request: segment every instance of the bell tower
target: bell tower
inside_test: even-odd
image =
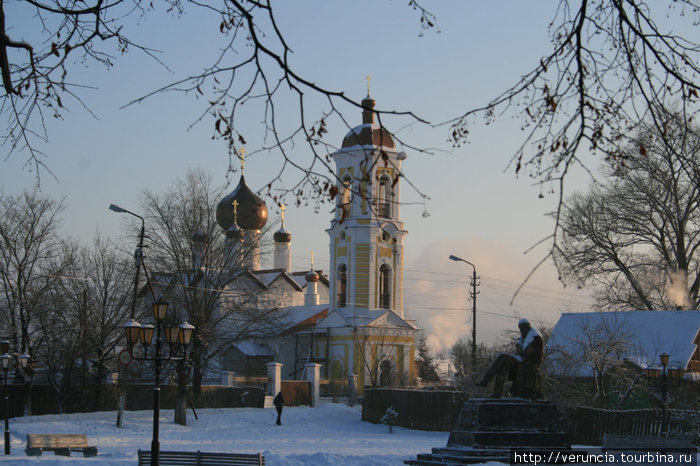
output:
[[[332,308],[356,325],[391,310],[403,318],[403,295],[404,239],[407,233],[400,218],[401,166],[407,154],[398,150],[390,133],[375,122],[375,100],[371,98],[369,94],[362,101],[362,124],[350,130],[344,138],[340,149],[330,155],[335,160],[338,183],[338,194],[336,198],[336,213],[327,232],[330,238],[330,302]]]

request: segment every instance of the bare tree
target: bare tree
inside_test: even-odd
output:
[[[548,357],[552,359],[551,365],[556,366],[557,375],[550,377],[549,390],[556,399],[570,402],[573,396],[577,402],[594,402],[601,407],[605,407],[610,397],[616,395],[620,398],[627,398],[631,389],[639,379],[640,369],[634,365],[627,363],[626,359],[639,352],[634,343],[635,336],[631,331],[624,319],[616,317],[593,321],[583,320],[575,334],[569,336],[569,341],[557,346],[548,347]],[[590,377],[592,374],[595,390],[592,397],[586,391],[582,377]],[[591,373],[582,373],[581,366],[591,369]]]
[[[144,193],[142,197],[142,208],[150,241],[146,265],[151,271],[151,283],[157,296],[163,295],[177,311],[179,320],[185,319],[197,328],[191,346],[191,357],[194,367],[192,383],[196,397],[199,393],[203,376],[211,360],[221,355],[232,343],[250,338],[267,336],[276,332],[279,303],[262,299],[260,290],[232,285],[235,279],[245,277],[242,257],[254,253],[254,245],[246,244],[234,250],[216,221],[216,205],[224,197],[223,188],[214,186],[211,175],[201,171],[189,171],[185,179],[177,180],[164,194]],[[178,366],[179,384],[178,422],[184,423],[186,395],[185,391],[187,371],[182,363]]]
[[[0,304],[1,316],[5,333],[4,337],[10,340],[12,346],[32,355],[38,329],[37,320],[46,305],[46,296],[71,262],[62,261],[64,244],[58,235],[59,217],[64,208],[63,201],[45,197],[35,190],[16,195],[6,195],[0,191],[0,284],[3,298]]]
[[[564,279],[579,284],[591,284],[597,291],[597,304],[600,308],[615,310],[650,310],[676,308],[695,309],[700,305],[700,280],[698,250],[700,246],[700,129],[694,124],[686,124],[682,112],[659,112],[659,119],[642,124],[626,144],[626,169],[606,170],[603,184],[594,184],[588,193],[572,195],[564,205],[561,231],[554,256]],[[636,156],[642,148],[644,155]]]
[[[695,0],[668,0],[662,4],[640,0],[562,0],[554,3],[550,32],[552,47],[530,70],[514,80],[515,84],[481,107],[467,108],[457,117],[444,119],[456,147],[466,141],[475,118],[481,115],[489,122],[511,110],[521,121],[525,137],[510,161],[517,174],[526,166],[538,183],[559,182],[560,189],[571,166],[582,161],[581,155],[598,149],[614,164],[622,164],[629,155],[618,152],[616,141],[641,119],[656,117],[655,109],[673,99],[682,101],[682,111],[686,116],[695,113],[698,94],[698,42],[657,21],[686,25],[692,32],[700,11]],[[245,144],[245,135],[239,131],[256,102],[267,132],[263,143],[250,153],[276,148],[285,157],[278,173],[271,176],[270,187],[285,170],[298,171],[298,182],[286,191],[298,199],[308,196],[323,200],[336,195],[334,176],[327,157],[329,146],[322,140],[330,117],[348,125],[340,104],[363,105],[342,92],[320,84],[311,71],[296,69],[290,59],[291,48],[276,20],[275,9],[268,0],[224,0],[220,2],[191,2],[190,7],[199,8],[217,18],[222,39],[217,58],[209,66],[135,100],[139,101],[164,91],[181,91],[204,97],[205,107],[196,122],[208,115],[214,116],[214,134],[228,142],[232,154],[237,154],[236,144]],[[31,137],[43,135],[40,116],[32,121],[32,113],[44,105],[53,113],[61,110],[60,94],[73,92],[66,84],[65,73],[71,65],[65,57],[78,52],[110,66],[110,57],[98,46],[109,38],[120,52],[133,45],[118,29],[131,15],[149,9],[140,2],[127,3],[120,0],[87,4],[74,0],[26,1],[36,15],[36,29],[45,34],[41,51],[28,42],[10,38],[2,15],[0,23],[0,63],[5,91],[1,112],[9,118],[8,136],[9,152],[28,147],[30,161],[41,166],[43,157],[32,148]],[[409,6],[419,14],[422,30],[435,28],[435,17],[415,0],[409,0]],[[281,108],[290,113],[293,100],[299,123],[285,128],[277,117]],[[313,157],[307,161],[294,156],[290,150],[297,142],[307,143]],[[379,116],[400,115],[415,121],[428,123],[409,111],[379,110]],[[26,52],[14,62],[9,62],[9,49]],[[183,12],[181,3],[173,0],[165,3],[172,9]],[[246,115],[239,112],[245,103]]]
[[[131,301],[130,288],[132,278],[129,268],[125,266],[110,240],[98,235],[89,247],[67,246],[66,251],[73,258],[63,277],[51,291],[50,299],[52,315],[43,317],[48,321],[41,327],[46,358],[55,376],[61,375],[60,380],[53,376],[52,384],[60,395],[58,399],[64,399],[84,388],[86,384],[95,388],[94,397],[90,399],[84,390],[81,397],[87,405],[100,406],[107,373],[116,370],[114,349],[123,339],[123,325],[128,319]]]
[[[358,358],[359,366],[364,368],[365,375],[370,380],[365,380],[365,384],[373,387],[388,386],[407,386],[411,384],[411,373],[414,362],[409,360],[409,371],[400,366],[400,354],[403,350],[405,335],[398,334],[397,329],[376,327],[357,327],[354,333],[354,350]]]

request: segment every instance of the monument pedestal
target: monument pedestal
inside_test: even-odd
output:
[[[547,401],[540,400],[536,401],[517,398],[507,398],[499,399],[486,398],[471,400],[463,404],[456,429],[451,432],[446,447],[433,448],[431,454],[419,454],[416,460],[406,460],[404,464],[421,465],[435,465],[466,464],[493,461],[509,462],[511,449],[521,452],[534,451],[565,451],[571,448],[564,422],[560,419],[556,406]]]

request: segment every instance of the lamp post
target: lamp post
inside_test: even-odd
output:
[[[7,385],[8,373],[12,357],[9,353],[9,341],[5,340],[0,341],[0,349],[2,352],[2,356],[0,356],[0,360],[2,368],[4,381],[3,385],[4,405],[4,422],[5,426],[4,435],[4,451],[5,455],[10,455],[10,440],[9,417],[9,395],[7,389]],[[20,365],[24,371],[25,370],[30,356],[26,353],[19,356]]]
[[[678,383],[682,379],[685,372],[682,368],[667,368],[669,361],[669,354],[663,353],[659,356],[661,364],[661,370],[657,367],[649,367],[645,368],[645,377],[652,380],[658,380],[662,391],[662,433],[667,432],[668,425],[667,420],[667,393],[670,388]]]
[[[471,356],[472,374],[476,369],[476,299],[478,293],[475,288],[478,286],[477,279],[478,279],[475,266],[471,262],[450,254],[449,259],[456,261],[460,261],[470,265],[473,269],[473,273],[471,281],[472,289],[470,296],[472,299],[472,347]]]
[[[134,254],[135,264],[135,272],[130,315],[130,319],[134,320],[135,318],[137,300],[141,266],[143,261],[143,252],[145,233],[145,222],[143,217],[128,210],[114,204],[110,204],[109,210],[119,213],[126,213],[138,218],[141,222],[141,226],[138,244]],[[120,389],[118,401],[117,428],[123,428],[123,415],[126,399],[126,394],[128,375],[128,365],[126,365],[122,371],[120,379]]]
[[[140,269],[143,257],[143,252],[145,233],[145,222],[143,217],[128,210],[111,203],[109,209],[118,213],[127,213],[141,220],[141,228],[139,236],[139,242],[134,254],[135,262],[135,275],[130,318],[135,320],[135,311],[137,299],[140,273]]]
[[[159,383],[161,366],[162,362],[176,362],[186,360],[187,356],[187,346],[196,327],[186,322],[177,326],[165,327],[165,320],[168,304],[162,301],[153,302],[153,314],[155,322],[155,326],[151,324],[140,324],[132,318],[124,327],[127,342],[130,352],[133,347],[140,340],[143,347],[143,357],[135,357],[136,360],[153,362],[155,379],[153,403],[154,403],[153,426],[153,434],[151,446],[151,466],[157,466],[159,462],[159,411],[160,389]],[[169,348],[167,357],[163,355],[162,340],[162,332],[164,335]],[[154,333],[156,334],[155,347],[150,356],[148,356],[148,348],[153,342]],[[179,346],[182,347],[181,356]]]

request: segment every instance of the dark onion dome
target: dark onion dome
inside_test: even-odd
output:
[[[209,243],[208,235],[200,230],[198,230],[192,235],[191,240],[192,243],[205,244],[205,245]]]
[[[315,271],[311,270],[307,272],[305,276],[306,282],[318,282],[320,278],[318,274]]]
[[[243,234],[241,229],[234,223],[234,225],[233,225],[227,229],[225,235],[227,240],[237,241],[243,239]]]
[[[359,145],[367,145],[380,146],[390,148],[395,148],[395,143],[390,133],[382,127],[374,123],[374,108],[376,104],[375,100],[368,95],[361,102],[363,109],[362,115],[363,119],[363,124],[351,129],[344,138],[342,144],[343,148]]]
[[[217,222],[222,229],[227,230],[234,224],[234,216],[238,227],[244,230],[260,230],[266,224],[268,216],[268,210],[266,205],[263,200],[250,189],[245,182],[244,176],[241,176],[238,186],[229,194],[222,199],[217,206],[216,214]],[[238,202],[236,210],[236,215],[234,215],[234,201]]]
[[[275,243],[287,243],[291,242],[291,233],[290,233],[282,227],[278,231],[274,233],[273,238]]]

